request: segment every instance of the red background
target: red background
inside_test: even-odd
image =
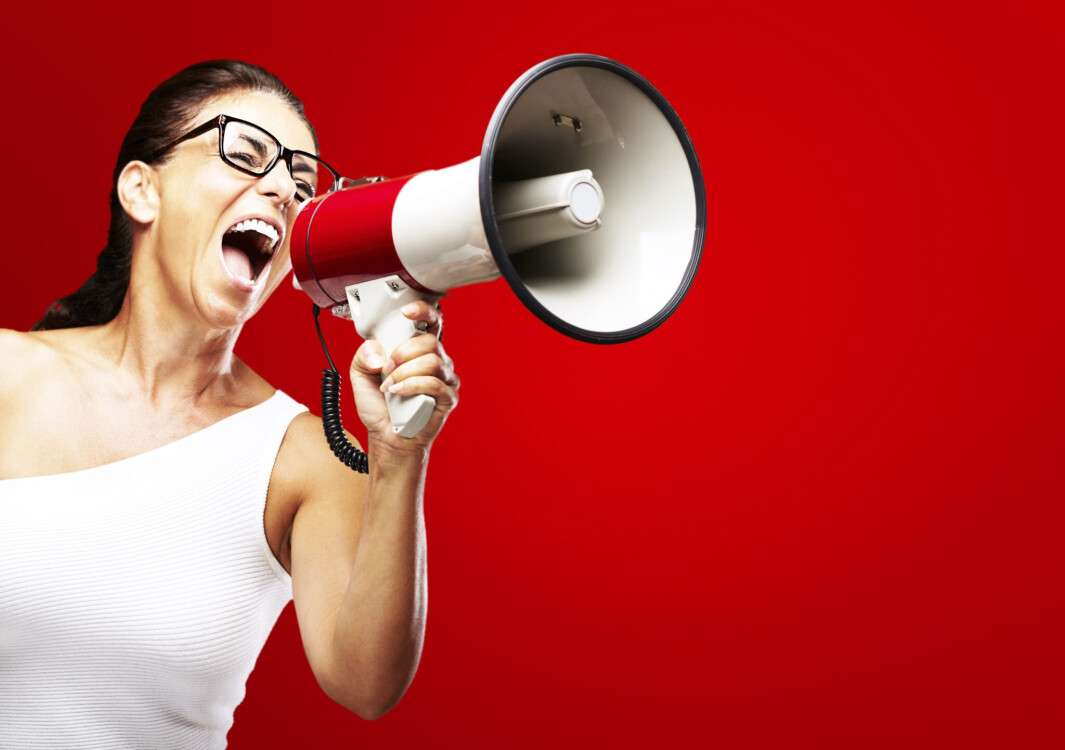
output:
[[[29,4],[6,19],[3,199],[7,207],[0,326],[28,328],[49,302],[87,277],[106,235],[108,181],[120,140],[148,89],[182,66],[207,57],[239,56],[274,69],[306,102],[328,158],[349,174],[404,174],[473,157],[495,104],[512,79],[543,58],[573,51],[604,53],[633,67],[657,85],[687,123],[704,167],[711,216],[704,260],[688,298],[655,334],[623,346],[599,347],[568,340],[530,316],[502,282],[460,290],[444,301],[448,348],[463,379],[463,400],[434,447],[427,492],[431,603],[426,648],[418,675],[401,705],[376,723],[359,720],[321,694],[305,662],[291,606],[285,610],[256,667],[230,736],[232,747],[784,747],[1048,747],[1063,742],[1062,460],[1065,401],[1061,296],[1061,27],[1035,4],[820,3],[656,2],[629,8],[604,4],[443,3],[423,6],[295,3],[140,4],[76,9]],[[242,336],[238,351],[275,384],[314,406],[321,360],[303,296],[283,287]],[[328,336],[345,362],[359,343],[348,323],[329,319]],[[348,396],[348,427],[361,434]]]

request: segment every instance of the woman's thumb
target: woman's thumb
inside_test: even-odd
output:
[[[358,349],[352,363],[352,369],[366,375],[378,375],[385,362],[384,349],[380,343],[375,340],[367,340]]]

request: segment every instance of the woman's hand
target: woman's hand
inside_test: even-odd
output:
[[[402,313],[413,321],[426,321],[429,330],[408,340],[396,348],[389,359],[385,360],[383,347],[375,340],[367,340],[359,347],[351,364],[350,374],[358,415],[370,434],[368,452],[374,450],[418,454],[428,449],[448,416],[458,403],[459,378],[455,375],[453,363],[438,338],[442,322],[440,312],[427,302],[420,300],[403,307]],[[385,400],[385,391],[391,388],[392,393],[404,396],[426,394],[436,399],[436,407],[426,426],[414,438],[403,438],[393,431]]]

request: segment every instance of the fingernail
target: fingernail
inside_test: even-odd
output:
[[[393,383],[393,382],[390,378],[386,378],[382,383],[379,389],[383,392],[389,388]]]
[[[382,357],[376,354],[371,353],[366,360],[369,367],[374,369],[379,368],[385,363]]]
[[[388,388],[388,392],[395,393],[399,391],[402,387],[402,383],[394,383]]]
[[[416,312],[418,308],[415,303],[408,303],[401,308],[401,312],[405,314],[412,314]]]

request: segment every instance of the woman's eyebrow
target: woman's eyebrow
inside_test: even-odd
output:
[[[251,144],[259,156],[265,156],[267,150],[265,145],[262,141],[247,134],[241,134],[239,138]]]
[[[299,160],[294,158],[292,162],[292,168],[293,172],[317,173],[317,167],[310,163]]]

